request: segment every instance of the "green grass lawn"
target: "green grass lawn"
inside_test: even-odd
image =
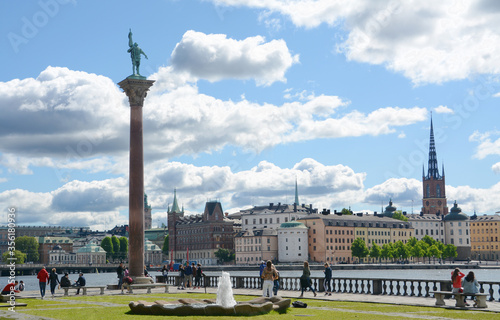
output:
[[[172,319],[177,318],[186,320],[199,319],[199,316],[188,317],[135,315],[131,313],[127,303],[131,301],[143,300],[152,302],[156,300],[176,300],[180,298],[203,299],[215,299],[215,294],[189,293],[177,294],[124,295],[102,296],[84,296],[59,298],[55,300],[24,299],[20,302],[27,303],[28,307],[17,307],[15,312],[37,316],[66,320],[81,320],[104,319],[116,320],[137,319]],[[441,308],[425,307],[418,307],[383,304],[355,302],[329,301],[300,299],[308,304],[308,308],[302,309],[290,308],[283,315],[273,311],[269,314],[250,317],[254,319],[324,319],[366,319],[370,320],[407,319],[476,319],[480,320],[499,319],[499,314],[495,313],[473,310],[453,310]],[[255,296],[242,296],[238,295],[236,301],[254,300]],[[248,317],[234,317],[228,316],[224,319],[239,319]]]

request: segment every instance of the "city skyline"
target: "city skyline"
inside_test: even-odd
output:
[[[166,1],[154,3],[44,0],[27,4],[8,2],[0,4],[5,20],[2,28],[5,65],[0,77],[0,206],[5,217],[10,206],[17,207],[17,223],[28,225],[81,225],[100,230],[128,223],[128,103],[116,84],[132,73],[127,34],[131,28],[134,39],[149,57],[141,57],[141,74],[156,81],[144,102],[144,129],[145,191],[152,209],[153,226],[166,220],[167,206],[173,202],[173,189],[187,214],[200,214],[207,199],[219,199],[224,210],[231,213],[250,206],[294,202],[296,180],[301,202],[322,210],[350,208],[355,212],[379,212],[391,199],[399,210],[419,213],[422,206],[422,167],[427,171],[431,114],[433,122],[439,171],[445,166],[448,206],[456,201],[467,215],[499,212],[500,134],[496,122],[500,92],[500,59],[495,54],[500,36],[495,24],[500,8],[494,1],[475,1],[457,6],[453,0],[430,4],[416,3],[309,0],[285,1]]]

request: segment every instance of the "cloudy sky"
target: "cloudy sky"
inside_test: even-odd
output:
[[[156,81],[145,101],[144,112],[145,189],[153,209],[153,225],[164,223],[176,187],[179,200],[188,213],[201,213],[207,200],[219,198],[225,211],[234,212],[247,206],[293,202],[295,179],[299,184],[300,201],[315,207],[369,212],[378,211],[392,198],[399,210],[420,212],[422,193],[422,165],[427,169],[431,112],[434,126],[439,167],[445,166],[447,199],[450,206],[456,200],[465,213],[490,214],[500,210],[500,131],[498,127],[500,94],[500,2],[492,0],[409,1],[314,0],[90,1],[45,0],[28,2],[8,1],[0,2],[2,62],[0,77],[0,207],[5,219],[8,207],[16,207],[19,224],[90,226],[99,230],[128,222],[128,182],[129,112],[128,101],[116,84],[132,73],[127,34],[131,27],[134,39],[150,58],[141,60],[141,74]]]

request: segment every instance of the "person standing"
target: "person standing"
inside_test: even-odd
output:
[[[476,278],[475,277],[474,272],[470,271],[464,279],[462,284],[463,286],[463,293],[465,294],[469,293],[470,294],[475,294],[479,292],[479,288],[480,286]],[[475,298],[473,298],[474,302],[474,307],[478,306],[477,305],[477,302]],[[466,301],[466,297],[465,295],[464,300],[465,304],[468,305]]]
[[[273,266],[275,269],[275,277],[273,283],[274,281],[273,292],[274,296],[277,296],[277,292],[278,292],[280,286],[279,283],[279,272],[274,265]]]
[[[80,288],[85,286],[86,285],[86,281],[83,275],[83,273],[81,273],[80,272],[79,277],[75,282],[74,286],[78,287],[77,290],[76,295],[79,295],[80,289]]]
[[[325,292],[325,296],[327,295],[331,296],[331,292],[332,292],[330,283],[332,278],[332,270],[328,263],[325,263],[324,265],[325,269],[324,271],[325,275],[324,284]]]
[[[273,295],[273,288],[276,271],[272,264],[273,263],[269,260],[268,260],[264,269],[261,277],[263,280],[263,297],[269,296],[271,299]]]
[[[184,267],[183,265],[179,265],[179,284],[178,289],[184,290],[184,282],[185,274]]]
[[[123,263],[120,263],[116,270],[117,274],[118,282],[118,289],[121,289],[121,293],[123,293],[123,286],[124,270],[125,272]]]
[[[310,270],[308,261],[304,261],[303,272],[303,273],[300,279],[301,287],[301,293],[300,298],[303,297],[304,289],[305,291],[308,287],[314,293],[314,297],[318,296],[317,295],[313,287],[312,286],[312,282],[310,278]]]
[[[201,268],[201,264],[199,262],[197,265],[196,271],[194,288],[198,287],[199,290],[201,287],[201,279],[204,274]]]
[[[46,289],[46,285],[49,278],[49,275],[44,265],[41,270],[38,272],[37,277],[39,280],[39,285],[41,297],[42,301],[44,298]]]
[[[167,283],[168,277],[168,267],[165,265],[164,265],[161,271],[162,272],[163,280],[164,278],[164,283]]]
[[[193,285],[192,281],[193,277],[193,271],[192,267],[188,264],[185,269],[185,282],[184,287],[187,288]]]
[[[259,268],[260,274],[259,272],[260,283],[260,287],[262,290],[263,282],[262,275],[263,271],[266,266],[265,262],[262,259],[260,266],[259,264]]]
[[[52,268],[51,272],[48,279],[48,282],[50,286],[50,289],[52,297],[56,296],[55,295],[55,289],[58,284],[60,287],[60,284],[58,276],[56,272],[56,268]]]

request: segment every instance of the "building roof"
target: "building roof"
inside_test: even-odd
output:
[[[305,228],[307,229],[308,227],[304,225],[304,224],[300,222],[293,221],[291,222],[286,222],[281,224],[279,228]]]
[[[446,215],[443,219],[446,221],[458,221],[469,220],[469,216],[466,214],[462,212],[461,208],[457,206],[456,200],[452,209],[451,209],[449,214]]]
[[[106,253],[106,251],[101,247],[93,243],[89,243],[79,249],[78,249],[77,253],[95,253],[95,252],[99,253],[101,252]]]
[[[375,216],[371,215],[365,215],[361,216],[355,215],[339,215],[335,214],[325,215],[314,214],[303,217],[297,219],[298,221],[316,219],[322,219],[326,226],[356,227],[369,227],[392,228],[408,228],[412,225],[408,222],[379,215]]]
[[[488,215],[485,214],[481,216],[477,216],[474,220],[471,220],[471,223],[480,222],[498,221],[500,221],[500,215],[498,214],[496,214]]]
[[[66,237],[36,237],[38,240],[39,244],[73,244],[73,242],[70,238]]]
[[[392,218],[392,215],[393,217],[395,210],[396,212],[396,207],[393,206],[393,203],[391,199],[389,202],[389,205],[386,207],[384,213],[383,211],[383,216]]]

